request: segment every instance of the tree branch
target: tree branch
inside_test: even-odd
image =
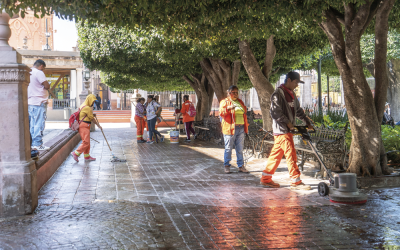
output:
[[[262,70],[262,72],[267,79],[270,77],[274,59],[276,54],[276,48],[274,44],[274,36],[272,35],[267,39],[266,46],[266,54],[264,62],[264,66]]]
[[[362,35],[364,32],[367,28],[375,16],[377,12],[380,5],[381,0],[376,0],[371,4],[370,9],[370,13],[367,20],[365,25],[361,32]]]
[[[241,66],[241,61],[239,60],[237,60],[233,62],[233,66],[232,79],[232,83],[230,84],[234,85],[237,85],[239,77]]]
[[[221,60],[219,59],[215,59],[209,58],[209,60],[210,62],[214,72],[215,72],[216,76],[218,76],[220,82],[224,81],[223,80],[223,72],[222,72],[220,64],[219,65],[218,60]]]
[[[330,43],[334,59],[340,73],[343,70],[348,70],[348,66],[346,62],[345,47],[345,42],[343,34],[341,25],[334,15],[330,10],[326,10],[323,14],[327,20],[320,23],[319,25],[324,32],[327,36]]]
[[[329,8],[329,9],[335,16],[338,21],[343,25],[345,25],[345,21],[344,14],[332,7]]]
[[[388,81],[387,66],[386,59],[387,61],[387,39],[389,27],[388,22],[390,12],[393,7],[395,0],[387,0],[382,2],[378,10],[377,10],[375,26],[375,55],[374,59],[375,73],[375,94],[374,99],[377,116],[379,121],[381,121],[383,117],[383,113],[385,108],[385,103],[387,99],[387,91],[389,83]]]
[[[182,79],[186,81],[194,90],[196,90],[196,86],[195,82],[193,82],[190,78],[185,75],[181,77],[183,78]]]

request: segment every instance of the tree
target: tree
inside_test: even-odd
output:
[[[146,90],[155,90],[159,91],[170,90],[186,90],[191,86],[195,91],[198,97],[197,118],[199,120],[210,113],[215,88],[217,96],[220,100],[225,97],[225,90],[232,84],[246,88],[250,88],[245,77],[239,82],[240,68],[240,60],[231,64],[228,59],[215,59],[210,56],[238,59],[237,43],[225,43],[222,50],[219,45],[202,45],[191,42],[176,40],[168,40],[155,32],[133,31],[123,28],[112,26],[83,23],[78,25],[78,32],[80,39],[79,46],[84,63],[90,68],[101,70],[105,73],[105,83],[112,87],[120,89],[139,88]],[[225,77],[217,78],[222,74],[229,73],[232,65],[234,74],[230,82]],[[212,68],[204,68],[199,65],[207,67],[212,64]],[[220,64],[225,67],[219,69]],[[235,57],[228,56],[237,54]]]
[[[388,82],[386,71],[386,57],[388,24],[389,14],[394,4],[394,0],[380,1],[371,1],[355,3],[343,1],[343,7],[336,4],[331,4],[322,13],[322,19],[318,24],[327,36],[331,45],[333,55],[343,81],[346,105],[349,116],[350,125],[352,129],[352,142],[350,152],[350,162],[349,171],[360,175],[364,175],[388,173],[386,161],[386,156],[381,137],[380,124],[383,114]],[[375,26],[374,28],[376,40],[375,53],[375,76],[376,82],[375,97],[373,97],[364,75],[361,58],[360,41],[361,36],[367,29],[369,25],[375,17]]]
[[[309,29],[300,22],[287,16],[287,9],[293,4],[289,2],[276,0],[264,1],[206,1],[145,1],[132,3],[120,0],[93,1],[87,2],[72,1],[66,2],[55,0],[51,2],[40,0],[36,1],[26,0],[14,5],[5,5],[9,11],[17,11],[28,7],[38,11],[44,11],[43,6],[48,6],[59,15],[64,15],[70,18],[74,15],[89,21],[120,26],[127,26],[131,29],[152,30],[155,26],[166,37],[176,40],[181,39],[191,40],[204,44],[213,44],[241,39],[241,48],[240,58],[243,62],[250,79],[258,92],[260,104],[263,111],[264,127],[270,129],[271,122],[269,114],[269,101],[273,88],[268,78],[280,69],[292,69],[294,61],[326,41],[315,31],[309,32]],[[231,59],[221,56],[212,55],[201,60],[201,65],[206,77],[214,89],[219,100],[224,97],[227,86],[235,83],[239,66],[238,58]],[[268,50],[276,48],[279,56],[289,62],[272,66],[276,53],[264,54],[265,58],[260,59],[253,53],[254,47],[252,42],[256,39],[263,42],[264,52],[268,39],[275,47],[268,46]],[[285,50],[280,51],[277,41],[285,47],[296,48],[296,41],[300,41],[302,49],[288,55]],[[307,44],[307,40],[315,34],[318,38]],[[271,66],[264,67],[264,62]],[[265,71],[270,68],[270,72]]]
[[[6,2],[2,5],[7,11],[17,13],[21,9],[45,10],[44,6],[49,6],[62,13],[105,23],[115,23],[119,25],[128,25],[132,28],[150,29],[155,27],[170,35],[184,39],[188,37],[194,40],[205,41],[227,40],[237,38],[250,43],[250,39],[269,39],[273,34],[275,39],[300,41],[303,35],[318,36],[323,31],[331,46],[333,56],[343,81],[346,102],[352,133],[352,143],[350,151],[350,164],[349,171],[360,175],[381,174],[387,172],[379,125],[383,115],[388,83],[386,68],[387,34],[390,20],[392,27],[399,28],[399,2],[395,5],[393,0],[327,0],[323,1],[303,0],[280,0],[258,1],[249,0],[227,1],[214,0],[204,1],[142,1],[133,3],[121,0],[98,0],[87,2],[54,0],[50,3],[46,0],[22,0],[17,3]],[[375,55],[374,60],[376,85],[374,98],[365,79],[362,64],[360,46],[360,38],[367,31],[375,32]],[[396,11],[391,12],[393,6]],[[249,55],[246,59],[252,59]]]

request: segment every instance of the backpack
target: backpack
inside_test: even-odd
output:
[[[79,117],[81,109],[79,109],[79,110],[72,114],[69,119],[69,127],[74,131],[78,131],[79,127],[79,125],[82,121],[83,120],[86,118],[86,114],[85,117],[80,121],[79,122]],[[83,109],[85,106],[82,107],[82,108]]]
[[[193,104],[193,103],[190,102],[189,109],[187,112],[187,114],[191,117],[195,117],[196,115],[196,110]]]

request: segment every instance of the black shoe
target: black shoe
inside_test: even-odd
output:
[[[191,140],[190,139],[186,139],[185,142],[191,142]]]
[[[147,141],[141,140],[137,140],[137,143],[145,143]]]

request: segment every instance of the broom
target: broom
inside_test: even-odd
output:
[[[101,131],[106,141],[112,155],[111,163],[112,162],[125,162],[128,160],[124,159],[121,159],[115,156],[109,144],[103,131],[101,127]],[[97,117],[95,117],[96,120],[99,125],[98,119],[97,121]]]

